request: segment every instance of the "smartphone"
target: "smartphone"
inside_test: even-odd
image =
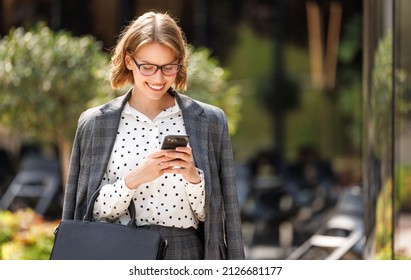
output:
[[[179,147],[183,146],[184,147],[188,145],[189,137],[190,136],[184,135],[166,135],[164,139],[162,144],[161,149],[167,149],[165,150],[172,149],[176,149],[174,148]]]

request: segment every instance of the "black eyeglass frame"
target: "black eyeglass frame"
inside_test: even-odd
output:
[[[180,64],[182,63],[173,63],[162,65],[159,66],[159,65],[148,63],[139,64],[132,55],[131,57],[132,59],[136,65],[140,72],[143,76],[151,76],[157,73],[158,70],[161,70],[162,74],[166,76],[172,76],[177,74],[180,70],[182,65]],[[151,74],[150,75],[146,75],[142,73],[140,67],[144,66],[147,65],[148,65],[156,67],[155,71]],[[172,74],[168,74],[164,73],[163,68],[164,67],[171,66],[169,65],[176,66],[174,65],[178,66],[176,72]]]

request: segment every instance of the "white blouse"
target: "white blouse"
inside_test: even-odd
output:
[[[165,135],[172,134],[186,134],[182,113],[177,103],[173,106],[163,111],[153,120],[132,107],[127,103],[123,110],[116,138],[110,159],[102,181],[103,186],[94,206],[93,213],[94,218],[101,221],[119,222],[126,225],[130,219],[128,208],[130,201],[133,200],[136,210],[136,219],[137,225],[147,225],[152,224],[172,227],[187,228],[192,227],[197,228],[199,221],[204,221],[205,217],[204,208],[205,203],[204,178],[202,170],[198,169],[202,181],[197,184],[188,183],[181,174],[164,174],[155,180],[141,185],[135,189],[129,189],[124,183],[124,174],[136,166],[152,151],[159,149]]]

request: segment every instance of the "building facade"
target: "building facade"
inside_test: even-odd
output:
[[[411,140],[411,78],[411,59],[409,51],[411,40],[408,35],[411,24],[409,14],[411,7],[409,1],[401,0],[364,0],[363,73],[363,152],[364,196],[365,214],[364,218],[366,243],[364,251],[364,259],[411,259],[411,211],[411,155],[409,147]]]

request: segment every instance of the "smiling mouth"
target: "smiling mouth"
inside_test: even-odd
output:
[[[160,90],[164,88],[164,84],[158,85],[156,85],[148,83],[147,84],[151,89],[156,90]]]

